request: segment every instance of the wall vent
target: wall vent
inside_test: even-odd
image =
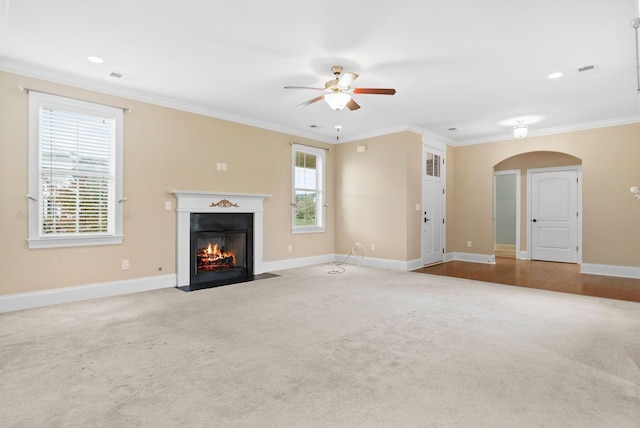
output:
[[[138,78],[135,76],[126,74],[114,71],[112,71],[109,76],[115,78],[124,80],[129,81],[134,81]]]
[[[597,71],[597,67],[594,65],[587,65],[577,68],[577,70],[576,70],[578,74],[591,73],[595,72]]]

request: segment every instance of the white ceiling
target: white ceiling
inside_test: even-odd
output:
[[[179,108],[329,142],[336,142],[336,125],[341,125],[340,142],[404,129],[427,130],[462,144],[507,138],[518,119],[524,119],[533,135],[568,129],[640,121],[636,75],[635,34],[630,22],[638,16],[638,0],[451,0],[339,1],[309,2],[301,0],[179,0],[66,0],[0,0],[0,69]],[[320,86],[333,77],[329,68],[334,64],[361,75],[351,87],[395,87],[396,95],[354,95],[362,109],[334,111],[323,101],[299,109],[295,106],[320,94],[310,90],[283,90],[286,85]],[[577,68],[595,64],[596,72],[577,73]],[[86,61],[91,54],[105,59],[102,65]],[[564,77],[551,81],[546,75],[560,70]],[[113,70],[136,79],[109,77]]]

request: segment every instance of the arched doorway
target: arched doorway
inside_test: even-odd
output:
[[[536,218],[532,217],[532,206],[535,206],[537,200],[531,198],[533,177],[542,177],[536,173],[570,170],[579,172],[582,164],[581,159],[565,153],[548,151],[537,151],[525,153],[510,157],[494,165],[494,254],[499,257],[511,257],[523,259],[530,259],[537,254],[532,248],[533,238],[539,238],[538,232],[544,230],[543,241],[547,238],[546,234],[557,230],[546,226]],[[543,255],[538,258],[544,260],[563,261],[567,260],[556,260],[551,256]],[[577,223],[577,231],[578,241],[581,235],[580,222]],[[581,206],[578,199],[578,213]],[[576,262],[580,260],[578,248],[578,255]],[[579,195],[580,183],[577,183]]]

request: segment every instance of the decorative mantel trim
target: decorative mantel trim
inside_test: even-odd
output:
[[[222,207],[226,208],[233,207],[239,207],[239,205],[231,202],[229,200],[225,199],[221,199],[220,201],[216,203],[212,202],[210,206],[211,207]]]
[[[253,194],[200,191],[172,190],[168,193],[174,194],[176,198],[177,225],[176,232],[176,287],[188,286],[190,281],[189,263],[190,253],[190,213],[216,213],[220,212],[231,213],[254,213],[254,267],[253,271],[255,275],[264,273],[263,266],[263,203],[264,199],[271,196],[270,194]]]

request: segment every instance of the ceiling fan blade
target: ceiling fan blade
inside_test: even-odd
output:
[[[396,91],[395,89],[377,88],[354,88],[352,93],[361,94],[376,94],[389,95],[393,95],[397,92]]]
[[[351,84],[354,80],[358,78],[358,74],[347,72],[342,75],[339,80],[337,84],[338,87],[342,89],[348,89]]]
[[[352,98],[346,105],[347,108],[352,111],[359,109],[360,107]]]
[[[284,89],[301,89],[320,90],[324,90],[324,88],[309,87],[303,86],[285,86]]]
[[[296,107],[303,107],[309,105],[318,101],[324,99],[324,95],[321,95],[317,97],[300,104]]]

